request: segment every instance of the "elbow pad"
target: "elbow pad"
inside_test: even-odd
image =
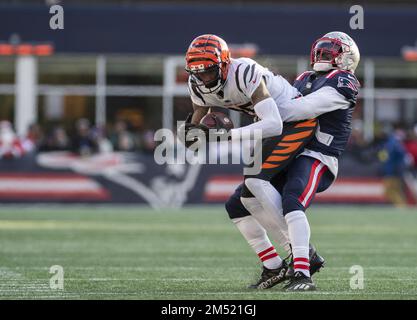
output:
[[[263,100],[257,103],[254,107],[256,114],[261,120],[265,120],[269,123],[268,128],[264,128],[270,133],[268,134],[273,136],[282,134],[283,124],[282,119],[280,113],[276,104],[272,97],[268,98]]]

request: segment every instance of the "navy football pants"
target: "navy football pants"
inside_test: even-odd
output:
[[[271,184],[279,191],[282,197],[283,214],[285,215],[290,212],[297,210],[305,211],[310,205],[316,193],[325,191],[332,183],[334,179],[332,174],[325,165],[318,160],[307,156],[300,156],[293,161],[286,169],[270,180]],[[250,214],[243,205],[240,200],[243,182],[236,190],[226,203],[225,206],[230,218],[232,219],[246,216]]]

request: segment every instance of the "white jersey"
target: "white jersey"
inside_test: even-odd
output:
[[[236,59],[231,59],[231,61],[226,81],[222,89],[214,93],[202,94],[198,88],[192,86],[189,79],[188,86],[191,98],[193,103],[199,106],[212,107],[222,107],[246,113],[255,117],[254,107],[251,100],[252,95],[258,87],[263,78],[271,96],[275,101],[278,106],[300,95],[297,89],[292,86],[286,79],[279,75],[275,75],[270,71],[253,60],[249,58],[240,58]]]

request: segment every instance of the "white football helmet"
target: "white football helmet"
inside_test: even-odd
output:
[[[356,44],[352,38],[344,32],[329,32],[314,42],[311,49],[311,65],[315,71],[324,72],[334,69],[346,70],[354,73],[355,70],[360,60],[360,53]]]

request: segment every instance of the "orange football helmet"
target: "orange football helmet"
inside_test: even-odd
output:
[[[185,70],[189,73],[192,85],[197,87],[201,93],[212,93],[217,91],[225,84],[230,63],[230,52],[225,41],[216,35],[207,34],[196,37],[191,43],[186,54],[186,66]]]

